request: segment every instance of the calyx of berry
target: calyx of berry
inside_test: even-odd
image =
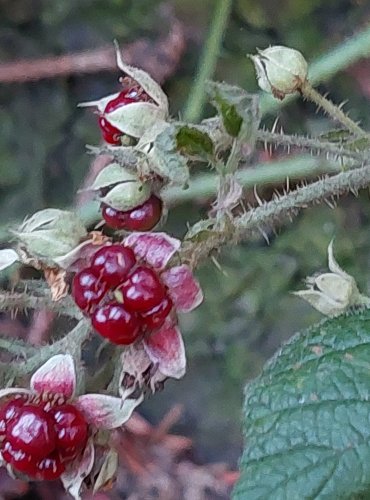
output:
[[[73,212],[65,211],[57,209],[46,209],[37,212],[23,223],[14,233],[27,254],[45,261],[56,259],[72,251],[87,235],[86,229],[79,217]]]
[[[116,163],[112,163],[104,168],[97,177],[92,185],[89,189],[95,191],[99,191],[103,194],[98,198],[101,202],[117,210],[124,211],[130,210],[142,204],[150,198],[151,190],[149,183],[143,182],[133,173]]]
[[[143,90],[147,97],[147,99],[140,102],[132,102],[116,108],[109,112],[105,112],[108,104],[119,96],[119,92],[102,98],[98,100],[91,101],[80,104],[83,107],[96,107],[101,117],[105,118],[111,126],[120,131],[121,133],[134,138],[139,138],[159,121],[166,121],[168,117],[168,101],[166,96],[159,85],[144,71],[125,64],[122,59],[120,51],[116,44],[116,49],[117,65],[122,72],[131,79],[134,85]]]
[[[359,292],[355,279],[341,268],[334,257],[333,248],[333,241],[328,246],[328,265],[330,272],[311,276],[306,278],[307,290],[301,290],[293,293],[297,296],[303,299],[320,312],[325,315],[330,317],[334,317],[342,314],[352,307],[369,307],[370,303],[370,298],[363,295]]]

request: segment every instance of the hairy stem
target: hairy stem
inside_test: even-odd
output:
[[[72,355],[75,360],[79,360],[81,356],[81,351],[82,345],[89,337],[91,329],[89,322],[83,319],[66,335],[61,339],[52,344],[39,347],[37,352],[26,360],[20,363],[13,363],[9,369],[9,378],[17,379],[27,375],[34,371],[51,357],[57,354],[63,354],[68,353]]]
[[[354,151],[352,151],[345,146],[340,144],[335,144],[328,141],[322,141],[317,138],[313,138],[295,135],[286,135],[282,133],[276,133],[265,130],[259,130],[257,140],[266,144],[271,144],[287,148],[290,153],[290,148],[294,147],[302,149],[306,149],[329,156],[348,158],[358,162],[362,163],[364,159],[364,154]]]
[[[331,101],[323,96],[316,90],[315,90],[307,79],[301,86],[300,91],[303,97],[310,101],[314,103],[320,108],[321,108],[334,120],[339,122],[343,125],[352,133],[356,136],[363,137],[368,137],[368,134],[359,126],[342,111],[339,106],[337,106]]]
[[[64,315],[77,319],[81,319],[83,316],[70,297],[68,297],[56,302],[52,300],[49,290],[44,291],[45,295],[37,296],[29,295],[26,289],[25,291],[20,293],[16,292],[12,292],[0,291],[0,310],[4,312],[9,311],[25,311],[29,309],[35,310],[48,309],[49,311]]]
[[[222,41],[227,24],[232,4],[232,0],[216,0],[215,4],[214,14],[207,39],[200,59],[198,72],[193,86],[189,94],[189,98],[184,111],[184,121],[194,122],[198,121],[201,115],[205,99],[205,84],[207,80],[212,78],[217,62]]]
[[[201,242],[184,242],[181,254],[181,260],[189,263],[193,268],[209,256],[212,251],[217,250],[226,245],[235,244],[239,241],[255,238],[262,235],[268,237],[267,233],[283,223],[287,219],[292,218],[303,208],[326,201],[330,204],[329,200],[340,196],[351,191],[356,194],[359,189],[364,188],[370,184],[370,165],[322,179],[307,186],[302,187],[282,196],[276,196],[269,202],[262,202],[259,206],[228,222],[222,231],[209,231],[206,239]]]

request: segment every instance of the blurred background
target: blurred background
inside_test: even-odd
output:
[[[364,291],[369,291],[369,230],[370,214],[368,192],[362,192],[357,199],[351,196],[341,199],[334,211],[326,205],[305,211],[292,224],[269,236],[270,245],[264,240],[246,243],[220,254],[221,270],[210,261],[197,272],[207,297],[202,307],[181,319],[188,356],[188,373],[181,382],[167,382],[164,390],[143,404],[121,443],[121,468],[118,479],[112,490],[96,495],[96,499],[221,499],[229,497],[242,448],[241,421],[244,384],[259,372],[263,363],[295,332],[320,319],[319,314],[289,293],[300,288],[304,277],[326,267],[326,248],[333,235],[338,260],[345,269],[356,277]],[[99,144],[100,138],[96,117],[89,111],[77,108],[79,102],[98,98],[118,90],[112,40],[118,39],[127,62],[145,69],[162,84],[169,97],[172,115],[198,120],[213,113],[210,106],[192,108],[196,77],[202,69],[200,55],[207,43],[210,24],[222,7],[222,0],[172,0],[165,1],[141,0],[0,0],[0,237],[2,246],[9,240],[8,225],[41,208],[79,206],[84,202],[75,194],[86,178],[93,175],[92,157],[86,154],[85,144]],[[258,91],[253,68],[246,55],[271,44],[284,44],[301,50],[309,61],[321,56],[362,30],[369,29],[370,3],[364,0],[234,0],[219,26],[224,32],[212,78],[239,85],[251,92]],[[345,67],[319,88],[336,102],[349,101],[346,108],[366,129],[370,129],[370,58]],[[285,132],[317,135],[333,128],[333,124],[308,103],[295,101],[278,110],[279,122]],[[52,323],[44,313],[35,317],[12,320],[6,315],[0,316],[0,334],[29,336],[33,342],[45,342],[52,334]],[[174,202],[165,230],[181,238],[188,226],[206,214],[212,198],[198,197],[189,202]],[[1,471],[0,498],[64,498],[58,485],[31,486],[10,479]],[[261,146],[254,159],[256,163],[285,158],[283,151],[267,151]],[[278,184],[258,187],[259,197],[269,199]],[[271,127],[277,114],[264,116],[263,125]],[[246,202],[255,203],[253,189],[245,192]]]

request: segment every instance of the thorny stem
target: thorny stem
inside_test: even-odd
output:
[[[258,130],[257,141],[287,148],[289,153],[291,147],[294,147],[302,149],[306,149],[331,156],[336,157],[348,158],[362,163],[364,159],[364,154],[359,152],[353,151],[344,145],[340,144],[334,144],[328,141],[322,141],[318,138],[313,138],[295,135],[288,135],[281,133],[276,133],[265,130]]]
[[[181,253],[181,260],[187,262],[194,268],[214,251],[226,245],[235,244],[241,240],[253,239],[261,235],[268,237],[267,233],[283,223],[288,218],[292,218],[303,208],[325,201],[330,204],[329,200],[335,198],[351,191],[357,195],[358,190],[370,185],[370,165],[350,171],[337,174],[331,177],[326,177],[318,181],[281,196],[276,196],[269,202],[261,202],[260,206],[232,220],[230,219],[222,231],[209,231],[206,239],[201,242],[184,241]]]
[[[91,326],[87,320],[83,319],[77,323],[77,324],[66,336],[52,344],[40,347],[37,352],[26,360],[19,363],[13,363],[9,368],[9,378],[17,379],[22,377],[31,373],[48,360],[52,355],[70,353],[74,359],[79,360],[81,357],[81,351],[82,345],[89,337],[91,330]]]
[[[339,106],[336,106],[333,102],[326,98],[313,88],[309,81],[307,79],[300,88],[300,91],[303,97],[312,102],[316,104],[318,107],[323,109],[330,117],[339,122],[343,125],[351,132],[356,136],[363,137],[369,137],[367,133],[341,110]]]
[[[67,297],[59,301],[53,301],[49,290],[45,290],[44,295],[40,296],[35,296],[27,294],[27,290],[21,293],[15,292],[10,292],[0,291],[0,310],[5,312],[8,311],[15,311],[19,310],[26,311],[30,309],[34,310],[47,309],[52,312],[68,316],[75,319],[81,319],[82,317],[81,311],[77,308],[70,297]]]

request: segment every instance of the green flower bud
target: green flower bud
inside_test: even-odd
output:
[[[72,212],[55,209],[46,209],[37,212],[24,222],[14,233],[21,244],[21,248],[30,256],[48,262],[53,262],[53,259],[60,257],[74,249],[87,234],[87,232],[83,224],[76,214]]]
[[[259,55],[249,55],[254,63],[259,86],[263,90],[282,100],[286,95],[291,94],[297,91],[307,79],[308,69],[308,65],[302,54],[297,50],[282,46],[273,46],[261,51],[257,49]]]

